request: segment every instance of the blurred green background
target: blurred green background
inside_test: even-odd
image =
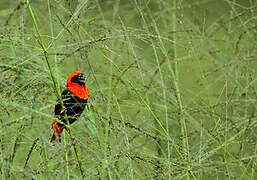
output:
[[[140,0],[31,0],[30,4],[36,21],[33,22],[26,1],[13,1],[1,0],[0,7],[0,179],[257,179],[256,129],[257,121],[256,107],[257,69],[256,47],[257,37],[257,2],[253,0]],[[90,94],[88,107],[81,117],[71,128],[75,140],[71,140],[68,133],[64,133],[62,144],[54,147],[48,142],[52,133],[51,126],[57,95],[47,65],[46,56],[49,61],[61,90],[65,89],[67,76],[76,69],[90,75],[87,84]],[[45,56],[40,43],[40,33],[46,50]],[[38,26],[38,33],[35,27],[35,22]]]

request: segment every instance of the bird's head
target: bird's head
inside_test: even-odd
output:
[[[82,99],[87,99],[89,95],[89,92],[86,86],[86,78],[84,74],[82,72],[78,71],[75,71],[69,75],[67,79],[67,87],[69,90],[71,92],[76,96]]]
[[[83,73],[79,73],[81,74],[77,74],[73,76],[70,80],[72,83],[76,83],[80,85],[81,86],[85,86],[86,80],[86,78]]]

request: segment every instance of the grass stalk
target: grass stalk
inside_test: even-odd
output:
[[[54,27],[52,21],[52,16],[51,5],[50,0],[47,1],[48,13],[49,21],[51,32],[51,36],[54,37]],[[66,151],[65,154],[66,174],[66,179],[68,180],[70,179],[70,175],[69,171],[70,173],[69,166],[69,162],[68,164],[69,160],[68,151]],[[66,138],[66,134],[64,131],[63,139],[64,139],[63,143],[64,141],[64,147],[68,146],[67,145]],[[55,64],[57,64],[57,57],[56,55],[54,56]],[[55,72],[59,69],[57,68],[55,68],[54,71]],[[53,44],[54,46],[54,41]]]
[[[174,70],[174,76],[173,80],[175,88],[175,92],[179,109],[179,120],[181,128],[182,137],[184,154],[185,160],[187,162],[189,162],[189,154],[188,137],[187,132],[185,119],[183,113],[184,110],[183,109],[182,101],[180,93],[179,82],[179,71],[177,61],[176,62],[177,56],[177,42],[176,33],[174,33],[173,36],[173,44]],[[172,31],[175,32],[177,31],[177,25],[176,25],[178,20],[177,19],[177,1],[175,0],[173,2],[173,6],[172,23]],[[190,167],[188,164],[188,170],[186,171],[188,179],[190,178],[188,174]]]
[[[62,100],[61,93],[60,89],[54,74],[53,70],[52,65],[51,65],[47,55],[47,51],[43,42],[43,40],[41,36],[41,34],[38,27],[37,22],[34,15],[33,11],[30,5],[29,0],[26,0],[26,2],[28,6],[29,12],[36,30],[39,39],[39,43],[43,51],[46,63],[47,63],[54,86],[57,93],[58,98],[60,101],[62,108],[63,109],[64,109],[64,105]],[[82,164],[80,158],[80,156],[76,147],[75,143],[72,143],[73,145],[74,152],[78,163],[82,178],[84,179],[85,178],[84,173],[82,169]],[[72,141],[74,140],[74,138],[72,134],[72,130],[71,130],[68,118],[65,112],[65,118],[67,123],[66,127],[68,128],[68,131]]]
[[[125,145],[128,150],[129,148],[130,147],[128,134],[126,133],[126,129],[125,129],[126,127],[124,117],[122,112],[121,109],[120,105],[116,96],[115,95],[114,93],[113,95],[114,99],[116,104],[118,108],[119,113],[121,118],[122,126],[123,124],[123,129],[121,129],[125,132],[123,132],[125,139]],[[127,175],[129,178],[130,179],[134,179],[133,176],[134,178],[133,173],[133,166],[132,161],[130,155],[129,157],[128,155],[127,160],[129,171],[127,174]]]
[[[176,34],[177,33],[174,33],[173,40],[174,65],[174,71],[171,67],[169,62],[169,66],[173,77],[173,84],[174,82],[176,96],[179,109],[179,115],[180,119],[179,121],[181,125],[181,131],[183,138],[183,147],[184,155],[180,154],[179,152],[180,157],[185,157],[185,161],[187,162],[188,160],[188,156],[189,152],[188,147],[188,141],[186,132],[186,127],[185,120],[183,114],[183,107],[179,88],[178,81],[178,72],[177,63],[176,58],[177,60],[176,39]],[[168,137],[169,138],[170,138],[168,130],[168,126],[167,107],[167,101],[166,96],[165,85],[162,74],[161,73],[160,63],[158,57],[155,45],[152,40],[153,39],[150,39],[154,52],[156,61],[157,63],[163,87],[163,99],[165,107],[166,118],[165,119],[166,125],[166,129],[164,129],[164,128],[160,121],[157,117],[155,118],[162,129]],[[142,19],[144,26],[147,31],[148,34],[150,34],[150,30],[149,30],[147,22],[142,11],[139,7],[137,0],[134,0],[134,1]],[[172,31],[176,32],[176,24],[177,19],[176,18],[176,0],[174,0],[173,3],[173,7],[174,11],[172,16],[173,22]],[[164,54],[167,58],[169,60],[163,44],[161,38],[160,38],[159,39],[160,43],[163,51],[164,49]],[[192,176],[195,180],[195,177],[192,172],[190,167],[188,164],[187,170]],[[160,35],[154,19],[152,18],[153,23],[154,22],[155,26],[154,26],[157,33],[159,37],[160,37]],[[170,146],[168,143],[168,155],[170,158]],[[170,162],[168,159],[168,167],[170,170]],[[153,114],[152,109],[148,106],[151,113]],[[178,153],[178,150],[176,146],[175,147],[175,148]],[[149,13],[150,15],[151,17],[151,13]],[[170,175],[169,178],[171,178]]]
[[[169,124],[168,111],[167,98],[166,85],[164,79],[163,70],[160,62],[159,57],[157,50],[157,48],[152,38],[151,41],[151,46],[153,49],[154,56],[158,67],[159,74],[162,87],[162,93],[164,109],[165,119],[165,124],[167,133],[169,133]],[[150,17],[153,24],[154,29],[157,34],[158,38],[158,40],[160,43],[161,49],[164,54],[167,54],[166,50],[162,41],[160,33],[157,25],[148,6],[146,4],[149,16]],[[167,154],[168,172],[169,172],[168,175],[169,179],[173,178],[171,176],[171,145],[169,140],[167,143]],[[151,35],[149,29],[147,28],[147,31],[149,35]],[[145,23],[145,27],[147,27],[147,23],[146,25]],[[165,59],[169,61],[168,58]]]
[[[183,154],[179,151],[179,147],[178,146],[171,137],[166,130],[166,129],[161,122],[154,112],[150,106],[145,100],[139,91],[131,81],[126,77],[124,77],[125,82],[128,83],[128,84],[140,100],[146,107],[147,109],[150,113],[154,119],[158,124],[163,132],[167,137],[168,140],[171,141],[172,144],[176,150],[176,151],[181,159],[184,159]],[[106,57],[104,58],[108,59],[111,63],[112,62],[115,68],[121,73],[122,73],[122,71],[116,63],[115,63],[110,59]]]

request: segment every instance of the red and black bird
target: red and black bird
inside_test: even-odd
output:
[[[53,135],[51,139],[51,142],[56,142],[54,141],[60,142],[61,140],[61,134],[67,123],[67,121],[65,117],[65,113],[67,115],[69,123],[70,124],[74,123],[80,116],[85,108],[89,95],[89,91],[86,86],[85,83],[86,83],[86,79],[83,73],[79,71],[75,71],[68,76],[67,81],[67,89],[64,90],[61,95],[64,106],[64,109],[62,109],[61,103],[59,99],[57,100],[57,104],[55,105],[55,109],[54,113],[55,115],[52,121]]]

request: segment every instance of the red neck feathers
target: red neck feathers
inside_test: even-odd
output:
[[[76,71],[72,73],[68,76],[67,81],[67,87],[70,92],[75,96],[80,98],[81,99],[86,99],[84,100],[88,99],[89,94],[89,90],[87,89],[86,85],[82,85],[82,86],[77,83],[75,83],[71,82],[71,78],[78,74],[83,74],[83,73],[79,71]]]

